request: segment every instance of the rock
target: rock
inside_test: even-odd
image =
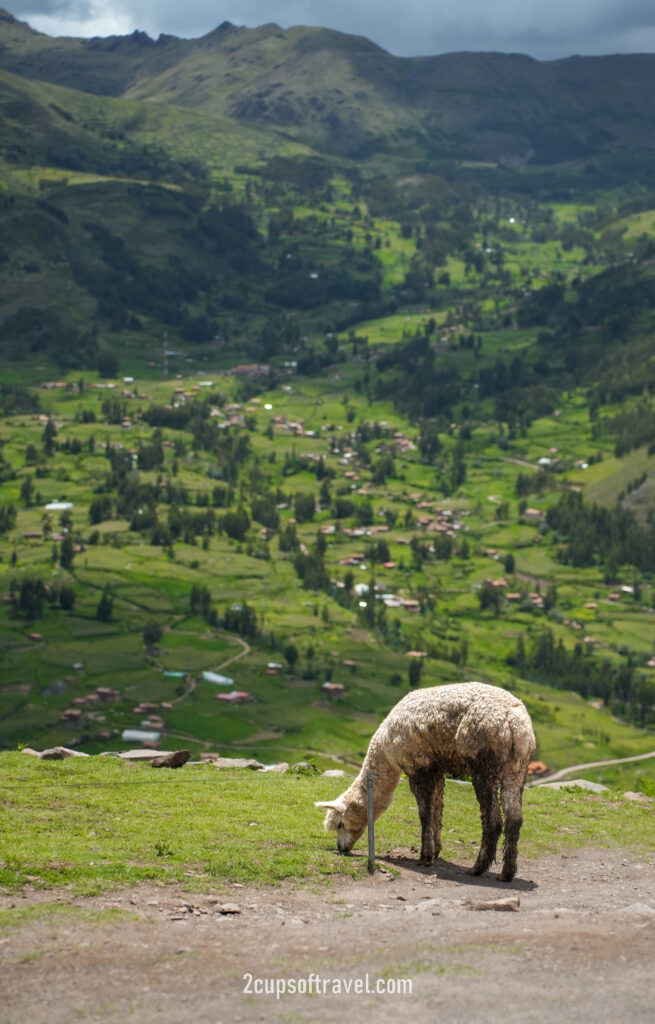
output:
[[[69,757],[86,757],[90,755],[61,746],[56,747],[45,750],[39,755],[41,759],[48,760],[62,760]]]
[[[184,765],[190,759],[190,752],[187,748],[170,753],[156,756],[151,763],[152,767],[161,767],[178,768]]]
[[[241,913],[241,909],[237,904],[231,903],[225,903],[223,904],[216,904],[216,910],[222,915],[237,915]]]
[[[266,773],[277,773],[282,774],[286,772],[289,768],[289,764],[286,762],[281,762],[276,764],[263,766],[259,771]]]
[[[589,780],[579,779],[574,779],[540,784],[540,788],[550,788],[558,790],[569,788],[578,788],[597,793],[608,792],[608,787],[602,785]]]
[[[28,754],[35,756],[40,758],[41,754],[36,750],[30,747],[24,747],[21,749],[21,753]]]
[[[491,900],[474,902],[468,900],[466,904],[469,909],[479,911],[499,911],[512,912],[519,911],[520,899],[517,895],[510,897],[502,898]]]
[[[331,769],[323,772],[323,777],[334,778],[340,778],[345,777],[345,771],[340,769]]]
[[[254,770],[258,770],[264,767],[261,763],[254,759],[236,758],[220,757],[212,762],[217,768],[226,769],[235,769],[248,768]]]
[[[627,791],[622,794],[624,799],[631,801],[638,802],[652,802],[653,798],[641,792]]]
[[[116,756],[123,760],[131,762],[152,761],[156,758],[170,755],[175,752],[169,751],[162,751],[150,749],[130,749],[132,750],[117,752],[104,752],[99,756]]]
[[[421,901],[417,906],[417,911],[422,912],[432,911],[439,905],[439,901],[434,898],[429,898]]]

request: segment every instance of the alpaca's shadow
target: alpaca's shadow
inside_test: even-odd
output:
[[[533,881],[516,877],[512,882],[503,881],[495,876],[492,870],[482,875],[476,876],[471,873],[470,869],[446,860],[439,859],[429,866],[421,866],[416,857],[408,856],[398,853],[389,853],[381,855],[376,855],[376,862],[409,871],[427,877],[432,877],[462,885],[498,890],[505,892],[512,891],[529,892],[538,888],[538,884]]]

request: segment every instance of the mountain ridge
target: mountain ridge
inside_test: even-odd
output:
[[[285,30],[272,22],[253,29],[225,22],[195,40],[161,34],[155,41],[145,33],[89,39],[45,36],[4,11],[0,19],[0,67],[19,75],[92,93],[206,110],[244,122],[280,129],[297,141],[329,153],[354,158],[394,151],[419,157],[491,160],[515,164],[548,164],[612,153],[626,146],[644,147],[644,139],[655,126],[655,54],[572,57],[543,62],[522,54],[464,52],[422,57],[395,57],[369,40],[328,29],[297,26]]]

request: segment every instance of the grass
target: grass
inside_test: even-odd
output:
[[[278,885],[282,882],[326,884],[335,877],[362,877],[366,870],[365,857],[340,857],[335,852],[333,838],[323,831],[321,812],[312,805],[316,799],[330,799],[344,785],[338,780],[289,775],[281,776],[219,771],[211,766],[190,766],[176,772],[158,772],[147,766],[96,758],[39,763],[25,754],[0,754],[4,782],[0,829],[0,884],[11,890],[29,883],[40,888],[66,887],[87,894],[146,881],[181,884],[200,891],[229,882]],[[655,820],[650,807],[628,803],[612,795],[534,789],[525,792],[521,856],[530,859],[561,849],[592,845],[636,851],[651,848],[655,837]],[[479,834],[479,811],[471,787],[447,786],[443,858],[465,864],[471,863]],[[416,807],[405,780],[400,782],[392,808],[376,824],[377,851],[416,845],[420,836]]]
[[[452,415],[474,424],[466,449],[467,479],[453,496],[444,492],[436,466],[426,465],[416,451],[395,454],[393,476],[377,484],[367,462],[377,459],[379,439],[357,445],[351,465],[329,446],[366,422],[382,424],[416,442],[418,428],[388,401],[378,401],[361,387],[365,361],[341,332],[342,359],[313,379],[279,371],[278,387],[243,401],[238,380],[217,374],[230,362],[229,352],[207,345],[201,371],[176,362],[166,380],[147,345],[125,334],[120,338],[129,358],[122,371],[138,372],[139,399],[128,399],[132,430],[104,422],[96,372],[85,372],[86,388],[59,393],[38,391],[42,406],[59,423],[59,437],[80,440],[85,448],[77,457],[58,451],[34,482],[41,495],[32,508],[19,508],[16,528],[0,542],[0,588],[6,593],[12,578],[31,573],[74,583],[78,601],[73,615],[48,610],[38,623],[12,620],[0,604],[0,644],[3,654],[0,744],[74,742],[89,753],[121,746],[120,730],[138,723],[132,710],[140,699],[166,703],[182,695],[163,670],[187,670],[197,679],[205,669],[214,669],[239,649],[201,619],[186,619],[192,584],[208,585],[219,613],[234,602],[249,601],[257,610],[262,635],[250,653],[226,670],[257,702],[242,707],[220,708],[206,684],[164,714],[163,745],[183,737],[195,753],[209,745],[270,760],[315,754],[323,766],[357,762],[378,720],[407,689],[407,650],[436,648],[425,661],[423,685],[476,677],[516,689],[534,709],[540,755],[553,767],[651,749],[654,734],[628,727],[574,696],[547,688],[548,680],[519,679],[505,661],[520,631],[528,636],[546,625],[570,647],[578,637],[564,620],[576,616],[614,663],[629,656],[645,667],[652,653],[652,582],[645,580],[641,602],[609,609],[601,565],[578,571],[557,562],[556,541],[520,519],[515,482],[554,447],[563,463],[556,489],[528,501],[544,512],[568,483],[609,504],[632,479],[651,465],[642,451],[614,460],[611,438],[593,436],[585,393],[562,394],[558,413],[538,419],[512,439],[500,435],[489,400],[478,402],[473,392]],[[248,550],[261,527],[254,523],[245,545],[213,532],[209,549],[178,541],[173,559],[118,517],[98,525],[99,543],[85,545],[69,575],[52,565],[50,543],[23,537],[42,526],[43,503],[63,496],[74,502],[73,531],[85,543],[90,533],[88,506],[108,470],[104,443],[136,447],[153,433],[138,414],[152,402],[165,405],[178,385],[190,394],[200,374],[214,378],[223,405],[238,399],[252,420],[246,431],[253,455],[241,469],[236,500],[248,502],[250,471],[291,507],[294,493],[320,490],[311,460],[295,473],[283,469],[287,456],[322,456],[333,478],[331,491],[370,497],[375,525],[390,511],[398,516],[387,536],[394,569],[371,564],[354,572],[362,583],[374,575],[388,591],[428,602],[419,614],[397,609],[387,615],[387,634],[363,627],[356,604],[337,603],[335,591],[316,593],[302,589],[290,557],[271,538],[265,559]],[[393,315],[356,324],[356,335],[368,337],[373,376],[376,356],[436,316],[436,344],[446,328],[457,342],[461,301],[479,301],[488,320],[478,356],[456,345],[439,347],[439,365],[473,375],[523,351],[532,362],[539,330],[508,327],[502,314],[510,300],[500,297],[494,314],[494,286],[450,258],[452,289],[444,286],[442,307],[434,314],[421,303],[403,305]],[[378,238],[385,293],[403,277],[416,250],[415,237],[403,238],[399,221],[372,215],[362,199],[359,214],[348,181],[334,177],[332,199],[314,208],[308,196],[292,204],[297,220],[331,222],[330,232],[318,239],[296,230],[288,241],[299,245],[304,259],[334,264],[344,254],[343,228],[352,227],[355,250]],[[156,219],[143,240],[136,221],[124,217],[125,190],[111,183],[103,190],[82,174],[72,174],[58,200],[72,217],[98,215],[125,229],[129,244],[145,244],[150,257],[172,245],[164,219]],[[412,493],[459,512],[470,549],[468,558],[430,559],[418,568],[405,541],[413,535],[430,545],[431,532],[403,522],[418,511]],[[484,553],[490,547],[517,556],[512,588],[559,586],[559,602],[551,616],[506,605],[497,617],[479,611],[476,588],[504,570]],[[521,271],[539,271],[542,286],[555,268],[577,276],[580,251],[561,254],[558,242],[535,243],[524,226],[490,228],[489,245],[503,244],[509,274],[517,284]],[[208,472],[221,469],[212,453],[195,450],[191,432],[162,429],[165,444],[182,441],[187,451],[176,460],[169,446],[160,472],[188,488],[191,503],[213,488]],[[18,477],[0,484],[0,498],[19,504],[27,441],[41,450],[42,423],[26,414],[0,423],[1,450]],[[141,109],[140,134],[177,139],[179,156],[209,157],[183,147],[198,137],[198,111],[185,111],[186,135],[179,110],[152,103]],[[104,114],[107,127],[119,128],[133,118],[139,104],[54,90],[58,105],[79,117]],[[120,699],[86,716],[80,729],[59,722],[62,711],[98,685],[117,687]],[[326,565],[333,580],[344,581],[343,558],[365,549],[370,540],[336,533],[327,540]],[[7,377],[33,387],[41,380],[62,375],[40,360],[28,368],[7,364]],[[280,413],[316,432],[317,437],[293,436],[276,426],[273,439],[264,434],[271,415]],[[296,674],[266,675],[267,660],[282,661],[289,641],[301,652]],[[319,526],[335,521],[327,506],[297,529],[302,542],[311,549]],[[165,632],[156,654],[145,652],[140,631],[154,617]],[[80,660],[85,670],[61,697],[42,694]],[[116,598],[113,622],[99,624],[94,611],[105,584]],[[328,676],[347,687],[343,702],[330,704],[321,699],[320,684]],[[457,430],[442,426],[442,462],[447,465],[457,442]],[[558,223],[574,221],[582,206],[558,203],[553,212]],[[320,314],[307,330],[309,343],[321,347],[325,333]],[[238,134],[225,138],[225,164],[237,159]],[[58,175],[36,165],[26,187]],[[574,464],[597,450],[603,459],[582,472]],[[259,163],[254,134],[242,160]],[[451,652],[466,640],[469,660],[458,662]],[[141,471],[140,480],[156,486],[158,471]],[[33,629],[46,638],[38,646],[26,638]],[[32,83],[33,96],[43,99],[48,88]],[[81,414],[95,412],[97,423],[80,423]],[[359,662],[356,674],[344,669],[347,658]],[[592,598],[600,603],[594,616],[584,608]],[[270,196],[259,211],[265,228]],[[289,506],[279,513],[284,523],[294,514]],[[156,512],[164,522],[169,508],[161,503]],[[343,474],[356,469],[358,480],[351,484]],[[620,582],[633,582],[627,567]]]

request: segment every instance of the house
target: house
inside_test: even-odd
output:
[[[78,722],[82,717],[82,711],[78,708],[68,708],[62,713],[61,717],[61,721],[70,723],[74,722]]]
[[[321,687],[322,692],[330,699],[338,700],[342,699],[345,693],[345,688],[343,684],[333,683],[329,681],[325,681]]]
[[[161,739],[159,731],[148,731],[128,728],[123,730],[121,734],[121,738],[123,742],[133,742],[140,743],[144,745],[157,743]]]
[[[133,709],[133,713],[138,715],[156,713],[158,709],[158,705],[153,702],[146,702],[144,701],[139,703],[139,705]]]
[[[230,677],[225,676],[211,671],[204,671],[202,675],[203,680],[216,685],[225,686],[234,686],[234,680]]]
[[[240,704],[254,699],[253,698],[249,691],[239,691],[235,690],[228,693],[221,693],[217,694],[215,699],[227,702],[231,704]]]

